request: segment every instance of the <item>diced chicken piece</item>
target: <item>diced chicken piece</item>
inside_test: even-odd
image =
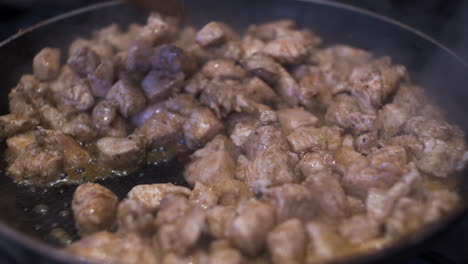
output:
[[[227,206],[232,205],[236,205],[252,197],[253,195],[251,190],[249,186],[245,183],[235,179],[227,178],[225,179],[219,179],[213,183],[211,185],[219,198],[218,204]]]
[[[159,71],[164,71],[173,74],[181,73],[188,74],[192,73],[196,69],[197,65],[195,58],[191,55],[187,53],[182,49],[172,45],[163,45],[158,47],[154,55],[151,60],[152,69]]]
[[[276,210],[276,219],[280,223],[289,219],[296,218],[305,221],[312,220],[317,213],[316,202],[317,195],[313,193],[307,188],[298,184],[283,184],[283,185],[276,187],[266,189],[262,191],[262,201],[269,203]]]
[[[409,114],[405,110],[405,109],[398,106],[394,104],[385,104],[379,111],[377,116],[376,125],[377,128],[382,131],[384,137],[391,137],[395,135],[400,132],[402,128],[406,121],[410,118]]]
[[[303,184],[308,190],[308,192],[312,193],[313,197],[311,198],[319,211],[323,215],[336,218],[345,216],[349,213],[348,207],[347,198],[343,189],[338,180],[338,177],[332,173],[326,172],[320,172],[307,175],[305,176],[307,177]]]
[[[75,224],[81,236],[86,236],[99,231],[108,230],[113,226],[118,202],[118,198],[113,192],[98,184],[90,183],[86,183],[79,186],[74,193],[72,203],[72,208],[74,216]]]
[[[29,105],[37,109],[49,103],[50,103],[49,91],[49,87],[48,83],[44,82],[40,82],[32,75],[22,75],[19,82],[15,88],[11,91],[9,95],[10,99],[16,97],[17,101],[16,103],[12,102],[11,108],[17,108],[18,112],[13,111],[13,113],[21,114],[23,115],[30,116],[34,113],[27,114],[26,111],[35,111],[30,109],[24,109],[29,107]],[[25,106],[24,103],[29,104]],[[15,105],[19,103],[20,105]]]
[[[416,115],[423,108],[423,104],[428,101],[427,100],[422,87],[415,86],[407,84],[403,84],[398,90],[395,95],[392,103],[403,109],[411,116]]]
[[[228,238],[228,232],[232,222],[236,216],[236,207],[232,206],[215,206],[207,211],[207,223],[210,234],[216,238]]]
[[[424,214],[422,218],[425,223],[432,223],[438,220],[452,210],[458,206],[460,199],[459,195],[453,191],[443,190],[439,190],[435,191],[432,191],[427,194],[426,201],[426,206]]]
[[[65,251],[85,261],[99,262],[113,264],[125,263],[132,264],[146,263],[147,264],[155,264],[159,263],[157,257],[153,251],[149,243],[135,235],[120,236],[118,235],[103,231],[86,237],[74,243],[67,248]]]
[[[318,118],[311,113],[301,108],[290,108],[286,109],[282,109],[277,112],[279,121],[284,134],[288,135],[300,127],[313,126],[318,123]]]
[[[345,254],[344,248],[346,245],[345,243],[333,227],[324,223],[314,222],[310,222],[306,224],[306,230],[308,235],[309,241],[309,246],[306,259],[307,263],[323,262],[328,260],[340,258],[340,254]]]
[[[452,129],[450,125],[443,121],[435,120],[426,118],[421,116],[417,116],[409,119],[406,123],[403,130],[407,133],[411,133],[420,137],[431,137],[437,139],[444,140],[448,140],[452,135]]]
[[[156,147],[178,139],[181,135],[184,118],[178,114],[168,112],[163,110],[155,113],[145,122],[141,128],[136,131],[137,134],[141,134],[152,147]]]
[[[191,193],[190,196],[190,200],[205,209],[210,208],[216,205],[217,205],[219,197],[218,196],[215,190],[211,187],[204,184],[200,182],[196,182],[194,188]]]
[[[204,64],[201,71],[206,77],[210,79],[217,78],[240,79],[244,78],[246,75],[246,71],[241,67],[235,64],[235,62],[231,60],[215,59],[217,60],[211,60]]]
[[[151,66],[151,58],[153,55],[153,48],[150,42],[146,40],[140,39],[135,39],[128,50],[125,63],[126,70],[130,72],[141,73],[147,72]]]
[[[146,207],[144,204],[140,204],[138,200],[130,199],[125,199],[120,202],[117,208],[116,219],[116,224],[118,228],[118,233],[123,234],[123,235],[133,233],[137,234],[142,237],[151,237],[154,232],[154,212]]]
[[[9,109],[10,113],[29,117],[33,117],[37,115],[37,111],[31,103],[27,102],[26,98],[19,92],[15,89],[13,89],[9,94],[8,98],[9,100]]]
[[[209,82],[209,79],[200,72],[197,72],[186,82],[183,88],[184,92],[185,92],[193,96],[197,96],[200,92],[206,88]]]
[[[119,112],[126,118],[134,114],[139,112],[144,109],[146,100],[143,94],[139,88],[133,84],[128,81],[121,80],[116,83],[109,91],[106,96],[106,100],[113,100],[117,102],[119,106]]]
[[[114,55],[114,51],[112,46],[108,43],[104,42],[99,42],[87,40],[80,38],[79,38],[72,42],[72,43],[69,47],[68,51],[69,57],[71,57],[75,54],[79,53],[78,51],[83,48],[87,48],[92,50],[97,55],[101,58],[108,58]]]
[[[213,138],[223,128],[222,124],[214,115],[208,108],[204,107],[193,108],[192,112],[183,126],[185,142],[189,148],[194,149],[198,149]]]
[[[80,80],[73,83],[71,87],[62,91],[62,99],[64,104],[71,106],[78,110],[83,111],[87,110],[94,106],[95,100],[93,95],[88,84],[85,80]]]
[[[264,203],[254,200],[249,200],[239,205],[240,206],[236,209],[237,213],[237,217],[233,220],[228,232],[230,241],[245,254],[254,256],[261,252],[265,246],[267,236],[275,224],[275,213],[272,207]]]
[[[293,183],[298,181],[297,176],[294,174],[293,169],[295,161],[288,153],[284,151],[277,145],[273,145],[255,156],[245,170],[245,176],[248,183],[252,188],[255,191],[266,187],[278,185],[286,183]]]
[[[247,78],[244,83],[244,91],[247,97],[252,100],[256,102],[260,102],[269,105],[273,105],[277,103],[281,100],[279,97],[271,87],[259,78],[255,77]]]
[[[292,30],[296,28],[296,24],[293,20],[289,19],[282,19],[280,20],[276,20],[271,22],[265,23],[258,25],[251,25],[248,29],[247,33],[250,35],[253,35],[265,41],[270,41],[276,39],[278,35],[278,32],[283,30]]]
[[[115,120],[118,116],[118,105],[116,101],[111,101],[103,100],[96,104],[96,105],[93,110],[92,115],[92,120],[94,124],[95,127],[100,130],[111,125]]]
[[[361,153],[365,155],[367,155],[377,150],[378,146],[378,137],[377,132],[369,132],[360,135],[355,138],[354,145],[356,150]]]
[[[0,138],[7,138],[19,133],[25,132],[34,128],[38,125],[38,121],[32,118],[20,115],[14,114],[8,114],[0,116]]]
[[[295,64],[299,63],[304,60],[308,53],[307,47],[305,41],[302,37],[296,38],[290,36],[294,34],[300,35],[300,33],[292,31],[291,34],[278,38],[266,44],[263,51],[264,53],[269,55],[281,63],[288,64]]]
[[[185,198],[174,196],[170,196],[161,202],[160,210],[156,219],[155,222],[158,227],[156,238],[163,252],[175,252],[179,254],[185,254],[196,245],[206,225],[206,218],[204,210],[200,207],[196,205],[190,205],[186,199],[183,203]],[[174,214],[169,218],[176,217],[171,220],[165,218],[168,216],[165,214]]]
[[[35,141],[34,131],[30,131],[25,133],[9,137],[6,141],[7,149],[7,160],[11,160],[12,161],[16,159],[26,148],[28,146],[36,142]]]
[[[348,193],[358,197],[365,198],[369,189],[373,187],[386,189],[390,187],[405,173],[406,169],[407,156],[404,148],[397,146],[389,146],[374,152],[367,157],[367,159],[358,159],[350,166],[343,178],[342,181],[343,186]]]
[[[352,244],[358,245],[369,241],[370,240],[375,238],[380,235],[380,227],[377,221],[365,215],[356,215],[352,217],[344,220],[338,227],[339,233],[345,238]]]
[[[319,150],[325,150],[327,146],[327,142],[324,139],[321,133],[321,129],[309,126],[305,127],[300,127],[296,129],[287,136],[287,140],[291,148],[291,150],[297,153],[301,153],[306,151]]]
[[[290,263],[295,264],[304,263],[305,251],[307,240],[306,231],[301,221],[295,219],[291,219],[277,226],[269,233],[267,238],[268,250],[271,256],[272,262],[274,264]]]
[[[85,45],[75,49],[71,54],[67,62],[71,69],[75,72],[82,77],[86,77],[88,74],[92,74],[94,72],[101,62],[100,58],[93,49]]]
[[[220,22],[211,22],[207,24],[197,33],[196,38],[197,43],[204,47],[222,44],[224,44],[226,41],[236,39],[237,36],[231,28],[225,24]]]
[[[95,139],[97,135],[94,127],[93,122],[89,114],[85,113],[80,113],[71,120],[64,125],[62,130],[65,134],[69,135],[82,142],[89,142]]]
[[[145,155],[145,147],[142,143],[140,139],[136,137],[132,138],[123,138],[109,137],[105,137],[98,140],[96,144],[98,149],[98,162],[104,166],[114,169],[123,170],[136,167],[144,161]]]
[[[96,68],[93,73],[88,73],[87,77],[91,90],[94,96],[102,98],[105,98],[109,90],[114,82],[114,76],[115,78],[114,71],[115,70],[114,63],[109,59],[103,59],[99,65]]]
[[[183,116],[189,116],[192,112],[193,109],[198,106],[198,102],[192,97],[189,95],[182,93],[174,97],[170,98],[164,102],[164,106],[170,111],[176,113],[177,113]]]
[[[332,155],[326,152],[311,152],[304,155],[299,162],[296,169],[300,171],[304,177],[311,175],[319,174],[323,172],[327,173],[333,169],[334,169],[334,164],[335,162]]]
[[[417,158],[421,157],[422,153],[423,153],[424,147],[423,143],[419,140],[417,136],[413,135],[403,135],[399,136],[396,136],[391,138],[387,140],[386,144],[389,145],[395,145],[399,146],[404,147],[408,154],[413,157]]]
[[[351,215],[353,215],[362,214],[366,212],[366,209],[364,204],[362,200],[359,199],[352,196],[347,196],[347,202],[350,214]]]
[[[207,185],[211,185],[217,181],[220,181],[228,179],[233,179],[235,171],[235,165],[233,160],[231,156],[228,152],[224,151],[218,151],[196,160],[191,163],[185,168],[184,175],[185,179],[189,184],[193,186],[196,182],[200,182]]]
[[[218,151],[225,151],[229,153],[233,159],[237,158],[237,150],[231,140],[225,136],[221,134],[218,134],[209,142],[202,148],[194,152],[191,156],[193,159],[197,159],[202,158]]]
[[[209,259],[207,264],[225,263],[226,264],[241,264],[245,263],[245,260],[240,252],[234,248],[232,248],[227,242],[227,245],[222,245],[214,247],[215,246],[211,246],[218,241],[214,241],[210,247],[211,247],[210,252]],[[220,242],[224,242],[226,241],[222,241]]]
[[[386,219],[385,224],[386,236],[393,237],[400,237],[406,234],[414,232],[422,227],[424,220],[421,216],[424,215],[424,206],[422,203],[415,200],[407,197],[403,197],[397,201],[394,207],[391,215]]]
[[[174,185],[170,183],[165,184],[146,184],[138,185],[134,187],[128,192],[127,197],[128,200],[132,200],[143,206],[148,209],[153,211],[158,209],[162,199],[170,194],[175,194],[184,196],[188,197],[191,193],[190,189],[183,187]]]
[[[281,130],[278,125],[269,125],[259,126],[257,125],[252,127],[248,127],[245,129],[254,129],[249,134],[243,146],[247,157],[250,159],[252,159],[260,153],[273,146],[273,145],[277,145],[281,150],[285,151],[289,150],[288,144],[283,135]],[[232,134],[230,138],[233,138]],[[233,140],[234,144],[236,142]],[[247,131],[243,132],[246,133]]]
[[[149,102],[157,102],[166,99],[180,91],[182,87],[184,80],[184,73],[169,73],[164,71],[158,70],[150,71],[142,81],[141,85],[144,92]]]
[[[43,81],[47,81],[52,80],[58,75],[60,67],[60,50],[53,48],[44,48],[34,57],[33,62],[33,71],[36,78]]]
[[[242,39],[242,47],[244,51],[244,58],[248,58],[255,54],[260,53],[261,53],[265,46],[265,44],[263,41],[256,37],[251,35],[244,35]]]
[[[297,106],[299,102],[300,91],[300,87],[299,85],[294,78],[290,75],[288,71],[282,67],[279,67],[278,74],[279,74],[279,78],[277,82],[274,86],[274,87],[280,96],[287,102],[289,106]]]
[[[299,103],[309,110],[318,113],[322,113],[332,102],[332,95],[331,91],[325,82],[323,74],[317,66],[311,66],[313,67],[308,74],[303,77],[299,79]]]
[[[151,13],[148,18],[146,25],[142,28],[138,34],[137,38],[143,39],[152,45],[158,44],[167,41],[171,41],[178,32],[178,21],[175,17],[165,16],[158,13]],[[163,10],[166,8],[162,5],[158,6]]]
[[[246,70],[260,78],[269,84],[276,84],[280,77],[280,68],[276,62],[270,57],[261,53],[256,53],[242,61],[242,65]]]

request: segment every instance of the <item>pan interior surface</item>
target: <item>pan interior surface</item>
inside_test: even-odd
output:
[[[300,26],[310,28],[325,40],[324,45],[341,43],[368,50],[377,56],[388,55],[397,63],[405,65],[414,78],[414,82],[426,88],[436,103],[442,106],[449,114],[449,120],[459,125],[464,131],[468,131],[468,121],[464,116],[468,91],[465,87],[468,82],[468,71],[462,63],[451,54],[418,35],[399,26],[359,13],[355,10],[329,5],[320,1],[295,2],[289,1],[230,1],[220,5],[218,1],[210,0],[201,1],[185,1],[191,23],[198,27],[211,21],[218,20],[234,26],[239,31],[245,30],[248,25],[276,19],[289,18],[296,20]],[[60,47],[64,53],[68,45],[77,37],[89,37],[93,31],[110,24],[117,23],[123,28],[132,23],[144,23],[146,14],[121,4],[109,4],[68,16],[64,16],[58,21],[40,26],[31,31],[3,44],[0,48],[1,96],[0,110],[2,114],[8,113],[8,93],[15,85],[22,73],[30,73],[32,59],[36,53],[46,46]],[[7,226],[37,240],[56,246],[64,245],[77,238],[70,207],[72,195],[76,185],[61,186],[52,188],[43,188],[18,185],[2,172],[0,179],[0,220]],[[175,159],[148,166],[127,176],[118,176],[96,181],[114,192],[122,199],[133,186],[140,184],[169,182],[180,185],[186,185],[182,175],[184,165]],[[462,181],[460,188],[463,198],[467,196],[466,181]],[[429,230],[416,238],[414,242],[426,237],[433,230]],[[1,161],[5,160],[3,156],[5,145],[1,149]],[[1,169],[5,171],[6,165],[3,161]],[[385,256],[384,252],[375,257]],[[248,21],[240,17],[249,17]]]

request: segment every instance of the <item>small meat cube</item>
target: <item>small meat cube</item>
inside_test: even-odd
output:
[[[42,81],[48,81],[54,79],[58,75],[60,67],[60,50],[53,48],[44,48],[34,57],[33,62],[33,70],[35,77]]]
[[[209,259],[207,264],[215,264],[219,263],[232,264],[241,264],[245,263],[245,260],[242,255],[239,251],[227,245],[227,246],[218,247],[214,248],[212,247],[210,251]],[[218,242],[216,241],[211,244]]]
[[[151,65],[151,58],[153,54],[153,48],[150,42],[145,40],[140,39],[136,39],[131,45],[128,51],[126,58],[125,64],[126,68],[129,72],[144,73],[150,69]]]
[[[282,67],[279,67],[278,74],[279,74],[279,78],[277,82],[274,86],[274,87],[280,96],[287,102],[289,106],[297,106],[299,102],[300,91],[300,87],[299,85],[294,78],[290,75],[288,71]]]
[[[277,145],[281,150],[285,151],[289,150],[288,144],[283,135],[279,126],[275,125],[271,125],[259,126],[258,125],[248,129],[254,129],[252,134],[250,133],[244,145],[246,156],[250,159],[254,158],[258,154],[273,146],[273,145]]]
[[[54,107],[48,104],[46,104],[39,109],[39,112],[41,119],[42,122],[49,127],[55,130],[60,130],[66,122],[65,117]]]
[[[194,109],[183,126],[184,135],[185,141],[188,147],[192,149],[197,149],[203,146],[207,142],[211,140],[222,128],[222,124],[207,107],[199,107]]]
[[[49,87],[48,83],[44,82],[40,82],[32,75],[23,75],[20,80],[16,87],[11,91],[9,96],[11,100],[14,96],[19,101],[23,101],[23,99],[25,104],[26,103],[31,105],[36,108],[39,108],[46,104],[48,104],[50,99],[48,96],[49,91]],[[24,109],[16,109],[19,110],[27,110],[23,108]],[[18,114],[22,114],[19,111]],[[28,115],[24,113],[23,115]]]
[[[118,233],[125,234],[133,233],[137,234],[142,237],[151,237],[154,232],[154,224],[153,226],[154,218],[154,212],[148,209],[145,205],[141,204],[136,200],[130,199],[125,199],[121,202],[120,202],[117,209],[116,222],[118,229]]]
[[[424,215],[425,209],[424,204],[413,199],[407,197],[403,197],[397,201],[394,207],[391,215],[386,219],[385,224],[386,235],[395,238],[403,236],[406,234],[414,232],[422,227],[424,220],[421,216]]]
[[[112,227],[115,218],[118,201],[117,197],[113,192],[98,184],[90,183],[86,183],[79,186],[74,193],[72,203],[72,208],[74,216],[75,224],[81,236],[86,236],[99,231],[108,230]]]
[[[71,54],[67,62],[71,69],[75,72],[82,77],[86,77],[88,74],[92,74],[97,68],[101,61],[100,57],[96,53],[94,50],[87,46],[82,46],[74,50]]]
[[[423,104],[427,102],[427,99],[424,93],[424,89],[421,87],[405,84],[403,84],[398,90],[395,95],[392,103],[403,109],[411,116],[415,115],[423,108]]]
[[[288,135],[295,130],[300,127],[313,126],[318,123],[318,118],[311,113],[301,108],[288,108],[286,109],[282,109],[277,112],[279,121],[284,134]]]
[[[243,57],[244,52],[241,45],[240,41],[236,40],[232,41],[228,41],[222,45],[212,46],[206,47],[203,51],[205,56],[204,57],[198,59],[202,61],[207,61],[213,59],[224,59],[236,61],[240,61]]]
[[[158,48],[151,60],[152,69],[160,71],[165,71],[171,74],[175,74],[180,73],[189,74],[193,72],[197,67],[197,63],[194,57],[187,53],[183,50],[175,46],[165,44]]]
[[[262,201],[269,203],[276,211],[276,220],[280,223],[289,219],[296,218],[305,221],[312,220],[317,211],[315,199],[317,198],[315,194],[311,192],[308,188],[298,184],[283,184],[283,185],[276,187],[265,189],[262,193]]]
[[[303,184],[313,196],[311,199],[313,200],[319,210],[322,214],[330,217],[339,218],[348,215],[348,209],[347,198],[343,189],[338,180],[337,175],[327,172],[321,172],[307,175],[307,177]]]
[[[88,83],[84,80],[80,80],[73,83],[71,87],[62,91],[63,104],[71,106],[78,110],[83,111],[87,110],[94,106],[95,100]]]
[[[236,207],[232,206],[215,206],[207,210],[207,223],[210,234],[216,238],[228,238],[228,232],[232,222],[236,216]]]
[[[136,133],[140,134],[144,137],[151,147],[155,147],[160,146],[178,139],[181,134],[184,118],[178,114],[172,113],[163,110],[159,111],[151,116]]]
[[[186,82],[183,88],[184,92],[188,94],[193,96],[197,96],[200,92],[206,88],[209,82],[209,79],[200,72],[197,72]]]
[[[307,253],[306,261],[307,263],[312,262],[322,262],[340,257],[340,253],[343,254],[344,250],[345,244],[336,231],[333,227],[324,223],[312,222],[306,223],[306,230],[308,235],[310,248]]]
[[[245,201],[253,196],[252,192],[249,186],[245,183],[241,181],[235,179],[227,178],[222,179],[218,179],[213,183],[211,185],[219,198],[218,203],[221,205],[236,205],[241,202]]]
[[[153,45],[163,42],[167,41],[171,41],[178,31],[178,20],[174,17],[168,16],[164,16],[158,13],[153,12],[149,16],[146,24],[139,33],[138,37],[147,41]],[[163,4],[161,6],[160,4],[158,9],[166,10],[163,12],[171,13],[169,9],[176,10],[173,8],[169,8]]]
[[[105,137],[98,140],[96,144],[98,149],[98,159],[99,163],[105,166],[110,168],[119,170],[123,170],[136,167],[144,161],[145,155],[145,146],[136,138],[123,138],[109,137]]]
[[[62,130],[65,134],[69,135],[82,142],[90,142],[96,138],[97,134],[94,128],[93,122],[89,114],[85,113],[80,113],[71,120],[64,125]]]
[[[122,117],[118,116],[117,116],[113,123],[110,126],[101,128],[99,131],[99,135],[102,137],[126,137],[128,134],[128,130],[127,123]]]
[[[163,103],[155,103],[147,105],[141,112],[140,112],[131,116],[130,119],[131,123],[136,126],[139,127],[143,126],[143,124],[155,114],[161,111],[165,111],[166,110]]]
[[[327,149],[330,151],[335,151],[341,147],[343,141],[341,135],[343,133],[343,129],[337,126],[322,126],[321,128],[321,132],[322,136],[326,142],[327,144]]]
[[[111,101],[103,100],[96,104],[96,105],[93,110],[92,115],[92,120],[94,124],[94,125],[97,129],[101,129],[110,126],[118,116],[117,109],[118,111],[118,105],[116,101]]]
[[[116,24],[112,24],[99,30],[93,33],[93,39],[95,39],[99,42],[102,42],[107,43],[113,47],[115,49],[119,51],[128,49],[131,43],[131,33],[122,33],[119,28],[120,27]]]
[[[266,243],[267,236],[275,224],[275,213],[272,207],[264,203],[254,200],[249,200],[240,204],[236,210],[237,214],[236,218],[233,220],[228,232],[230,241],[245,254],[253,256],[257,255],[258,253],[262,251]]]
[[[182,93],[174,97],[170,98],[164,102],[164,105],[169,111],[177,113],[183,116],[189,116],[194,108],[197,107],[198,103],[194,98],[189,95]]]
[[[304,177],[317,174],[324,172],[328,172],[334,168],[334,163],[333,156],[326,152],[311,152],[304,155],[299,162],[296,168],[301,172]]]
[[[377,143],[378,137],[377,132],[369,132],[360,135],[355,138],[354,145],[356,150],[361,153],[365,155],[367,155],[371,153],[376,150],[377,150],[378,146],[378,141]]]
[[[300,127],[296,129],[291,133],[287,136],[287,140],[291,148],[291,150],[297,153],[301,153],[305,151],[312,150],[325,150],[327,146],[326,145],[327,142],[323,139],[323,137],[321,133],[321,129],[308,126],[310,127]]]
[[[350,129],[353,134],[358,134],[369,131],[374,130],[375,124],[376,116],[372,114],[365,114],[361,112],[358,106],[355,101],[351,98],[346,96],[341,96],[342,99],[338,99],[333,102],[328,108],[325,117],[325,121],[329,124],[333,124],[338,126],[344,129]]]
[[[263,41],[256,37],[251,35],[244,35],[242,39],[242,47],[244,51],[244,58],[248,58],[255,54],[260,54],[261,52],[264,48],[265,44]]]
[[[369,216],[363,215],[356,215],[348,219],[346,219],[338,226],[339,233],[345,238],[352,244],[358,245],[367,242],[372,239],[380,235],[380,227],[377,221]]]
[[[202,158],[211,154],[218,151],[226,151],[232,155],[230,156],[234,159],[237,158],[237,150],[231,140],[225,136],[221,134],[219,134],[216,136],[201,149],[198,150],[194,152],[191,156],[193,159],[197,159]]]
[[[279,19],[281,20],[276,20],[271,22],[265,23],[258,25],[254,25],[250,26],[247,33],[255,36],[265,41],[270,41],[276,39],[278,35],[278,32],[283,30],[291,30],[296,28],[296,24],[293,20],[289,19]]]
[[[201,71],[206,77],[210,79],[217,78],[240,79],[245,78],[246,74],[245,70],[239,66],[234,63],[236,62],[229,60],[215,59],[217,60],[211,60],[204,64]]]
[[[12,89],[14,90],[11,90],[8,96],[9,102],[9,109],[10,113],[30,117],[36,116],[37,115],[37,111],[31,103],[28,103],[25,97],[22,93],[18,92],[16,89]]]
[[[207,24],[197,33],[196,38],[197,43],[204,47],[222,44],[228,40],[233,39],[235,32],[226,25],[220,22],[211,22]]]
[[[119,235],[103,231],[88,236],[74,243],[67,248],[66,251],[82,260],[96,262],[114,264],[126,263],[127,264],[138,264],[142,263],[149,264],[155,264],[159,263],[157,257],[149,243],[136,235],[119,236]]]
[[[278,81],[280,76],[278,64],[270,57],[261,53],[256,53],[246,59],[242,60],[242,65],[246,70],[260,78],[269,84],[274,84]]]
[[[267,187],[288,183],[293,183],[298,180],[292,169],[294,165],[294,159],[291,158],[288,153],[284,151],[277,145],[273,145],[257,155],[253,158],[245,170],[245,176],[249,185],[251,186],[254,191]]]
[[[417,116],[409,119],[406,123],[403,130],[407,133],[411,133],[420,137],[431,137],[437,139],[444,140],[448,140],[452,135],[452,129],[450,125],[445,122],[426,118],[421,116]]]
[[[202,158],[196,160],[191,163],[185,168],[184,175],[185,179],[189,184],[193,186],[196,182],[200,182],[207,185],[210,185],[217,181],[220,181],[226,179],[233,179],[235,171],[235,165],[233,160],[231,156],[228,152],[224,151],[219,151],[210,154]]]
[[[218,195],[214,189],[214,188],[208,186],[200,182],[196,182],[194,188],[191,193],[190,196],[190,200],[205,209],[210,208],[216,205],[217,205],[219,199]]]
[[[15,114],[8,114],[0,116],[0,138],[5,138],[10,137],[16,134],[21,133],[34,128],[38,125],[38,121],[35,119]]]
[[[308,74],[303,77],[299,79],[299,103],[309,110],[318,113],[322,113],[331,104],[332,100],[332,94],[330,89],[327,85],[324,78],[323,74],[317,66],[311,66],[313,67]]]
[[[138,185],[134,187],[128,192],[127,197],[128,200],[132,200],[143,206],[148,209],[153,211],[158,209],[162,199],[170,194],[175,194],[184,196],[188,197],[191,193],[190,189],[168,183],[166,184],[146,184]]]
[[[259,78],[255,77],[246,79],[244,83],[244,90],[246,97],[255,102],[264,103],[264,104],[273,105],[281,100],[271,87]]]
[[[282,37],[274,40],[266,44],[263,51],[266,54],[271,56],[275,59],[281,63],[288,64],[297,64],[301,62],[307,56],[308,52],[306,44],[304,41],[299,41],[303,38],[297,39],[291,37],[291,35],[298,32],[291,32],[291,34]]]
[[[267,238],[268,250],[271,256],[272,262],[274,264],[290,263],[295,264],[304,263],[304,260],[307,240],[306,231],[301,221],[295,219],[291,219],[277,226],[269,233]]]
[[[332,154],[335,161],[336,168],[341,174],[345,174],[350,166],[358,159],[365,159],[365,156],[354,150],[354,148],[347,146],[343,146]]]
[[[99,65],[96,68],[94,72],[87,75],[88,82],[92,92],[95,97],[105,98],[109,90],[114,82],[114,66],[113,62],[109,59],[103,59]]]
[[[109,91],[106,96],[106,100],[114,100],[118,103],[119,107],[119,111],[125,119],[130,116],[139,112],[144,109],[146,101],[144,95],[140,89],[132,83],[128,81],[121,80],[116,83]]]
[[[171,73],[159,70],[154,70],[150,71],[142,81],[141,85],[144,92],[149,102],[157,102],[166,99],[180,91],[182,87],[184,80],[184,73]]]
[[[7,149],[7,160],[11,160],[12,161],[18,157],[26,148],[28,146],[34,143],[35,141],[34,131],[28,131],[28,132],[9,137],[6,141]]]
[[[438,220],[456,207],[459,203],[460,199],[459,195],[455,192],[446,190],[435,190],[437,191],[432,191],[428,193],[426,200],[427,202],[424,215],[422,218],[425,223],[432,223]]]
[[[383,137],[391,137],[395,135],[400,132],[402,128],[406,121],[410,118],[409,114],[405,110],[405,109],[401,107],[394,104],[385,104],[379,111],[377,117],[376,123],[376,127],[383,132]]]

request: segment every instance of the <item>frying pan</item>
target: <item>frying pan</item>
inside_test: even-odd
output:
[[[272,0],[253,1],[249,0],[225,1],[221,3],[216,0],[186,0],[184,4],[189,11],[190,23],[198,27],[210,21],[215,20],[226,22],[241,32],[250,24],[283,18],[292,18],[301,26],[310,28],[325,40],[324,45],[343,43],[371,51],[377,56],[390,55],[396,63],[405,65],[411,74],[413,82],[425,87],[429,96],[447,111],[449,120],[459,125],[464,131],[468,131],[468,119],[464,118],[464,112],[468,110],[468,88],[468,65],[447,48],[414,29],[382,16],[350,6],[321,0],[284,1]],[[21,261],[39,263],[83,263],[57,249],[65,241],[56,238],[51,231],[58,228],[66,232],[69,240],[77,239],[70,207],[71,199],[75,186],[71,185],[52,188],[42,188],[17,185],[3,173],[6,165],[0,153],[1,170],[0,177],[0,238],[11,248],[27,250],[32,258],[27,259],[25,255],[19,256]],[[8,92],[18,81],[22,74],[31,72],[31,62],[35,54],[46,46],[60,47],[64,53],[73,39],[80,37],[88,37],[95,30],[115,22],[123,27],[133,22],[144,23],[146,16],[144,12],[129,7],[119,2],[106,2],[74,11],[51,19],[23,31],[0,43],[0,110],[3,115],[8,112]],[[457,221],[463,219],[468,199],[467,182],[461,173],[459,188],[463,200],[461,208],[437,223],[426,228],[413,237],[384,250],[350,260],[346,263],[394,263],[400,259],[416,253],[439,234],[452,226]],[[169,182],[185,186],[182,174],[183,165],[176,158],[148,166],[128,176],[116,176],[97,181],[112,190],[121,198],[134,186],[138,184]],[[1,154],[6,146],[2,145],[0,150]]]

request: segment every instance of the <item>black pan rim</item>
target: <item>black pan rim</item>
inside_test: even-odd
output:
[[[392,255],[404,249],[418,244],[436,235],[455,222],[462,217],[467,215],[468,204],[462,206],[453,212],[440,222],[427,227],[418,234],[396,244],[370,254],[359,255],[350,259],[345,259],[344,263],[361,263],[383,259]],[[361,15],[374,18],[380,22],[391,24],[406,31],[410,32],[438,47],[453,58],[468,71],[468,63],[449,48],[443,44],[422,32],[412,27],[393,19],[374,12],[350,5],[336,2],[332,0],[293,0],[297,2],[315,4],[345,10]],[[62,263],[74,263],[78,264],[91,262],[81,260],[61,250],[41,242],[11,228],[0,220],[0,235],[9,241],[17,243],[34,252],[40,255]],[[25,29],[22,29],[17,33],[0,42],[0,48],[27,34],[32,31],[67,18],[98,10],[101,9],[126,4],[119,0],[111,0],[106,2],[91,5],[70,11],[60,15],[50,18]],[[337,260],[329,263],[343,263],[343,261]]]

